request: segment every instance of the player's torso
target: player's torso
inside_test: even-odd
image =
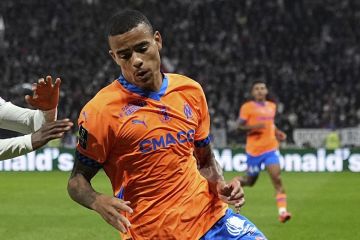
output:
[[[276,112],[276,106],[274,103],[267,101],[263,104],[258,103],[254,101],[246,103],[249,104],[250,114],[247,124],[250,125],[260,124],[264,124],[265,128],[251,132],[247,135],[247,150],[250,150],[250,152],[258,154],[259,153],[277,148],[277,141],[275,137],[275,123],[274,123]]]
[[[182,79],[173,78],[170,74],[167,89],[160,98],[156,99],[145,97],[127,92],[123,87],[119,85],[122,96],[121,101],[114,101],[109,107],[112,113],[116,113],[117,117],[112,116],[119,128],[114,146],[112,146],[108,160],[104,163],[104,168],[112,183],[115,193],[119,192],[120,186],[124,187],[124,199],[130,201],[135,212],[128,217],[133,224],[132,235],[142,239],[140,236],[152,236],[166,239],[172,236],[184,236],[183,230],[187,228],[190,235],[203,233],[205,229],[212,225],[223,211],[224,205],[209,195],[207,182],[198,172],[195,159],[193,155],[195,132],[199,124],[199,115],[195,101],[199,93],[175,82]],[[196,220],[206,208],[214,208],[206,215],[209,219],[201,222]],[[197,222],[196,226],[193,221]]]

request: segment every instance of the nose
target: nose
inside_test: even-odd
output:
[[[140,54],[136,53],[133,53],[133,65],[135,68],[139,68],[143,65],[143,61],[141,57],[140,58]]]

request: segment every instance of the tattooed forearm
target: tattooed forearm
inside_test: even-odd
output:
[[[223,173],[222,169],[219,164],[216,160],[212,150],[212,148],[210,144],[205,147],[195,149],[195,155],[197,159],[198,163],[198,167],[201,174],[204,177],[210,182],[214,182],[213,183],[224,180]]]
[[[86,166],[82,164],[76,159],[72,173],[68,182],[68,192],[70,196],[73,200],[86,207],[92,209],[92,205],[94,202],[98,193],[91,187],[90,181],[95,175],[98,171],[98,169],[94,169]]]

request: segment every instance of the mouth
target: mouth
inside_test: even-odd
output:
[[[135,75],[136,79],[141,80],[139,81],[143,81],[147,80],[150,75],[151,72],[148,70],[139,70],[135,72]]]

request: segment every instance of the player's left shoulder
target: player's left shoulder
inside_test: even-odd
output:
[[[267,100],[266,103],[269,107],[274,108],[276,108],[277,104],[275,102]]]
[[[202,90],[202,88],[200,84],[194,80],[186,76],[180,74],[172,73],[168,73],[164,74],[167,76],[169,82],[169,86],[176,88],[182,87],[183,88],[191,88],[195,89]]]

